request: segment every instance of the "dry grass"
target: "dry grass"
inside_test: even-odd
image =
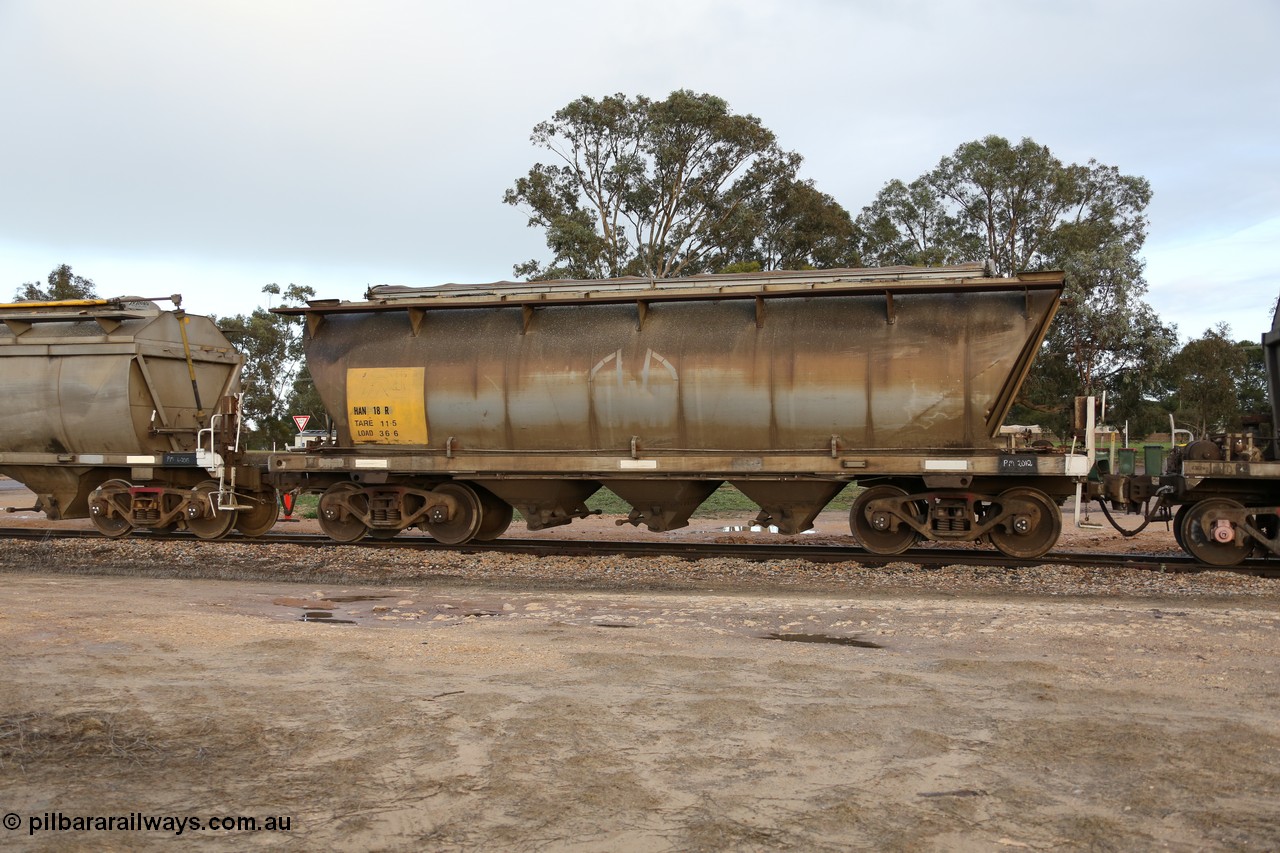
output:
[[[127,714],[75,711],[62,713],[40,712],[11,713],[0,717],[0,770],[16,769],[24,773],[37,764],[59,764],[71,761],[94,760],[122,761],[138,764],[164,753],[163,745],[155,741],[148,726],[138,713]]]

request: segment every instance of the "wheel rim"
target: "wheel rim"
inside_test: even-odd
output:
[[[1172,524],[1174,538],[1176,543],[1184,552],[1187,550],[1183,537],[1183,527],[1187,513],[1193,505],[1191,504],[1184,504],[1179,507],[1174,516]]]
[[[356,483],[344,482],[330,487],[321,497],[318,507],[318,518],[322,531],[332,539],[339,542],[347,543],[356,541],[365,536],[369,529],[360,516],[367,513],[367,497]]]
[[[92,523],[101,534],[110,538],[117,538],[127,535],[133,528],[128,518],[117,515],[111,515],[106,511],[98,511],[103,504],[113,504],[115,498],[128,492],[131,484],[119,479],[103,482],[93,493],[90,498]]]
[[[1007,522],[1009,526],[1026,525],[1026,530],[1008,529],[1001,525],[991,528],[988,534],[994,546],[1003,553],[1014,558],[1029,559],[1039,557],[1051,550],[1060,537],[1062,525],[1061,515],[1056,504],[1045,494],[1035,489],[1017,488],[1002,493],[997,499],[1003,508],[1016,503],[1023,504],[1014,517]]]
[[[1183,516],[1181,527],[1181,543],[1184,550],[1197,559],[1209,565],[1222,566],[1236,565],[1244,560],[1252,549],[1252,542],[1248,539],[1241,545],[1233,539],[1230,543],[1217,542],[1203,523],[1205,517],[1218,513],[1237,513],[1244,510],[1243,505],[1235,501],[1224,499],[1210,499],[1194,503]]]
[[[871,509],[870,503],[884,499],[899,499],[907,496],[906,490],[893,486],[882,485],[868,488],[855,499],[850,511],[850,527],[853,534],[867,550],[877,554],[892,555],[904,552],[918,540],[919,536],[916,530],[899,519],[896,531],[890,528],[880,529],[877,525],[892,524],[882,513]]]
[[[199,503],[201,507],[213,514],[196,518],[188,517],[186,521],[187,528],[199,538],[209,540],[221,538],[231,531],[236,521],[238,513],[234,510],[221,510],[216,507],[216,496],[219,485],[213,481],[206,481],[193,488],[193,501]]]
[[[440,522],[427,521],[422,526],[431,537],[444,544],[461,544],[474,538],[480,530],[484,511],[480,500],[475,490],[463,483],[445,483],[433,490],[437,494],[454,498],[457,504],[457,510],[452,519]]]
[[[280,510],[279,505],[274,492],[251,495],[247,500],[252,504],[252,509],[242,509],[237,512],[235,527],[239,532],[248,537],[259,537],[271,529],[277,522]]]
[[[511,525],[515,511],[512,506],[486,490],[476,489],[482,505],[482,518],[480,527],[473,538],[479,541],[491,541],[503,535]]]

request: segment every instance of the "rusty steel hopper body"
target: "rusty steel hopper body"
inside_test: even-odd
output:
[[[162,467],[165,454],[195,457],[197,434],[220,399],[237,389],[242,357],[208,318],[161,310],[154,302],[132,298],[0,305],[0,446],[0,472],[26,485],[37,497],[37,506],[53,519],[88,516],[87,496],[96,487],[108,479],[145,480]],[[208,479],[208,474],[192,465],[185,480]]]
[[[305,456],[277,455],[270,464],[282,482],[317,491],[344,480],[369,485],[426,484],[463,480],[516,506],[535,530],[582,514],[582,499],[603,484],[636,507],[631,519],[659,530],[681,526],[693,508],[725,480],[744,490],[784,531],[800,527],[853,478],[902,476],[969,485],[974,478],[1013,470],[1003,456],[1011,444],[997,434],[1054,316],[1062,290],[1061,273],[1033,273],[1014,278],[987,277],[977,264],[942,268],[898,268],[699,276],[672,280],[626,279],[415,288],[374,287],[361,302],[322,300],[277,312],[305,316],[307,366],[335,424],[336,445]],[[1067,491],[1064,463],[1042,460],[1022,469],[1055,494]]]

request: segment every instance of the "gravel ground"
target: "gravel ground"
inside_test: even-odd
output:
[[[648,851],[751,850],[1279,850],[1280,829],[1280,582],[1222,572],[1191,575],[1065,567],[919,569],[907,560],[887,566],[650,557],[559,558],[202,542],[152,542],[139,538],[0,543],[0,812],[17,818],[18,829],[0,831],[8,849],[133,850],[172,846],[174,832],[41,831],[46,815],[288,816],[288,832],[186,830],[205,849]],[[1133,540],[1067,522],[1064,549],[1173,553],[1170,534],[1154,526]],[[772,536],[724,529],[735,520],[705,520],[668,536],[682,540]],[[599,518],[543,536],[648,536]],[[844,517],[832,513],[802,542],[843,541]]]

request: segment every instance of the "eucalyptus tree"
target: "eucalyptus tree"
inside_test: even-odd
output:
[[[93,280],[74,274],[70,265],[62,264],[53,269],[47,277],[45,285],[35,282],[29,282],[22,285],[15,294],[15,301],[59,301],[97,298],[96,287]]]
[[[765,268],[844,264],[856,257],[852,219],[835,201],[796,176],[802,157],[779,148],[774,134],[754,116],[734,114],[722,98],[680,89],[659,102],[643,96],[580,97],[534,127],[531,142],[553,155],[550,163],[537,163],[504,194],[504,202],[527,211],[529,226],[543,229],[553,258],[544,264],[536,259],[514,266],[515,275],[537,279],[629,276],[674,277],[747,264]]]
[[[302,318],[274,314],[262,306],[247,315],[241,314],[217,319],[217,325],[246,358],[241,380],[242,393],[241,412],[248,425],[248,443],[255,450],[290,444],[296,431],[290,415],[303,414],[319,419],[324,415],[323,408],[306,372],[303,361]],[[314,296],[314,289],[294,283],[283,289],[275,283],[264,286],[262,293],[281,298],[281,304],[301,304]]]
[[[1061,269],[1066,273],[1065,298],[1020,402],[1028,407],[1017,415],[1035,420],[1040,411],[1056,426],[1063,426],[1068,405],[1073,395],[1111,393],[1117,416],[1138,415],[1161,389],[1160,379],[1176,345],[1176,329],[1163,324],[1143,298],[1147,288],[1140,251],[1146,239],[1146,209],[1152,195],[1149,182],[1093,160],[1083,164],[1065,164],[1046,147],[1026,138],[1016,145],[997,135],[961,145],[929,172],[910,183],[890,181],[857,219],[864,258],[876,263],[947,263],[990,258],[999,273],[1007,275],[1026,270]]]

